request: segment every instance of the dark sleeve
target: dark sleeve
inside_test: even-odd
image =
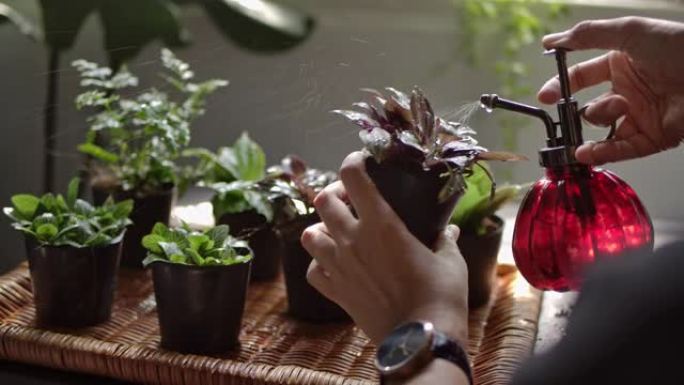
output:
[[[521,369],[513,381],[513,385],[563,384],[684,384],[684,243],[676,243],[660,249],[652,255],[630,256],[598,264],[590,273],[569,320],[566,336],[550,352],[530,359]]]

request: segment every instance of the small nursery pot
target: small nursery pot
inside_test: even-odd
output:
[[[448,178],[440,176],[447,170],[442,168],[435,168],[428,170],[423,169],[420,165],[408,162],[400,164],[384,163],[379,165],[373,157],[368,157],[365,164],[367,172],[384,198],[406,225],[410,232],[428,247],[432,248],[440,232],[444,230],[462,193],[454,193],[445,201],[440,203],[438,197]]]
[[[251,261],[225,266],[197,266],[155,261],[152,265],[152,271],[160,330],[162,348],[183,353],[202,354],[216,354],[228,351],[240,345],[238,339],[244,310],[251,263]]]
[[[122,242],[100,247],[89,247],[79,248],[67,246],[41,246],[34,240],[27,237],[25,242],[31,278],[36,315],[36,325],[44,327],[65,327],[72,328],[89,326],[104,322],[110,318],[122,246]]]
[[[235,237],[242,238],[246,240],[253,252],[253,258],[251,274],[251,280],[256,281],[269,280],[275,278],[279,272],[281,256],[284,252],[282,241],[271,223],[268,223],[265,217],[254,210],[222,215],[217,221],[218,224],[225,224],[229,226],[231,235]]]
[[[494,229],[482,235],[479,235],[472,232],[462,232],[457,242],[460,250],[468,266],[469,308],[475,308],[480,307],[488,303],[496,280],[496,273],[497,259],[501,243],[504,226],[504,221],[495,215],[488,218],[497,225]]]
[[[121,261],[122,266],[136,268],[142,268],[142,261],[145,257],[147,253],[141,243],[143,237],[151,232],[152,229],[157,222],[161,222],[168,225],[170,218],[171,211],[175,198],[176,190],[173,185],[168,185],[159,191],[141,196],[132,191],[123,191],[119,190],[111,191],[93,185],[93,199],[96,205],[101,205],[109,195],[112,195],[115,201],[119,201],[130,199],[134,200],[134,207],[130,217],[133,223],[128,229],[124,238]]]
[[[349,321],[350,317],[342,308],[324,296],[308,283],[306,276],[312,258],[302,246],[300,240],[301,234],[307,227],[321,221],[316,213],[300,217],[284,225],[281,231],[285,248],[283,263],[288,299],[289,313],[294,317],[301,320],[318,323]]]

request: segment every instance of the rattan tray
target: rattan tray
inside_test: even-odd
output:
[[[112,319],[105,324],[87,329],[52,331],[38,329],[33,326],[34,310],[32,303],[30,280],[26,263],[0,278],[0,358],[66,370],[95,374],[131,381],[153,384],[301,384],[317,385],[350,384],[368,385],[377,383],[377,376],[372,364],[374,348],[366,336],[355,327],[348,325],[314,325],[297,322],[287,316],[283,280],[251,285],[242,330],[240,351],[228,355],[211,357],[179,354],[160,350],[157,319],[151,281],[145,272],[125,271],[121,273]],[[530,288],[510,266],[500,266],[496,297],[487,308],[472,312],[470,322],[470,351],[478,384],[502,384],[507,382],[519,363],[531,350],[535,338],[540,304],[540,293]]]

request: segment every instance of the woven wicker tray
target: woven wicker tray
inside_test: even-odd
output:
[[[0,278],[0,358],[55,368],[107,376],[130,381],[154,384],[251,384],[368,385],[377,383],[377,375],[372,364],[374,348],[362,332],[350,325],[314,325],[297,322],[286,315],[286,299],[282,280],[251,285],[240,338],[242,347],[239,352],[215,357],[184,355],[162,350],[158,347],[159,335],[151,280],[146,272],[125,271],[121,273],[112,319],[105,324],[87,329],[52,331],[38,329],[33,326],[34,311],[27,265],[23,264]],[[500,266],[496,295],[489,307],[472,312],[470,320],[470,351],[478,384],[503,384],[509,379],[519,363],[531,350],[535,338],[540,304],[540,293],[530,288],[510,266]]]

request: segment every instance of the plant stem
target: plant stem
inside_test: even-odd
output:
[[[43,135],[44,135],[43,174],[43,190],[45,193],[52,191],[54,183],[54,154],[56,139],[57,117],[57,101],[58,97],[59,69],[60,54],[59,49],[50,49],[48,61],[48,79],[46,97],[44,107]]]

